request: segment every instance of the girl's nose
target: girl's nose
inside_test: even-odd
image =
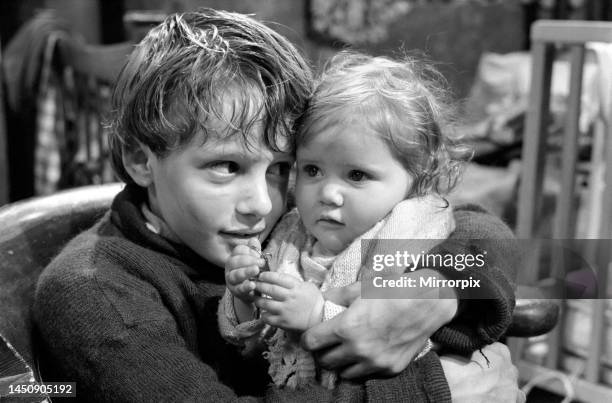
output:
[[[323,204],[336,206],[338,207],[342,206],[343,202],[343,198],[341,188],[339,185],[329,182],[322,184],[320,192],[320,200]]]

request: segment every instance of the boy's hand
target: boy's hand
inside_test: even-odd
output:
[[[235,247],[225,265],[225,276],[226,286],[234,296],[246,303],[252,303],[255,298],[254,289],[255,291],[255,282],[251,280],[260,273],[260,267],[265,266],[265,261],[257,250],[260,248],[259,242],[255,241],[249,241],[249,245],[239,245]]]
[[[256,290],[267,297],[255,298],[255,305],[264,311],[261,317],[264,322],[270,325],[293,331],[304,331],[321,322],[323,313],[324,301],[321,291],[312,283],[306,282],[287,274],[275,272],[262,272],[256,283]]]
[[[302,337],[303,346],[308,350],[315,351],[319,364],[325,368],[342,370],[340,374],[343,378],[359,378],[373,374],[393,375],[402,371],[421,350],[427,339],[438,329],[453,318],[457,309],[457,300],[439,296],[440,291],[434,289],[425,291],[414,288],[405,290],[413,293],[411,298],[399,299],[366,299],[356,298],[344,312],[308,330]],[[344,298],[358,295],[356,287],[344,289]]]
[[[512,363],[509,349],[503,344],[497,342],[484,347],[479,351],[475,351],[470,358],[450,355],[440,356],[440,361],[451,392],[452,401],[458,403],[525,403],[525,394],[518,388],[518,370]]]

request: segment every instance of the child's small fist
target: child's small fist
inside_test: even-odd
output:
[[[238,245],[233,250],[225,265],[225,278],[227,287],[233,295],[248,303],[252,302],[254,298],[255,283],[251,279],[257,277],[260,271],[260,267],[265,266],[265,260],[261,257],[260,253],[248,245]]]
[[[256,285],[256,291],[267,297],[255,298],[255,306],[263,310],[261,318],[266,324],[292,331],[304,331],[322,321],[323,310],[325,301],[321,292],[317,286],[285,273],[271,272],[265,272],[260,275]]]

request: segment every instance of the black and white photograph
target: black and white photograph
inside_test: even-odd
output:
[[[0,402],[333,402],[612,403],[612,2],[607,0],[0,0]]]

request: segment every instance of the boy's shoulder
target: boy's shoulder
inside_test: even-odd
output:
[[[113,303],[112,295],[137,291],[151,290],[152,286],[137,276],[133,266],[139,265],[135,252],[138,247],[122,235],[119,229],[113,225],[108,211],[95,225],[76,236],[64,248],[49,264],[39,276],[35,296],[35,310],[44,311],[51,309],[69,309],[78,307],[84,311],[88,306],[92,307],[104,300]]]
[[[49,277],[58,276],[88,276],[95,265],[105,264],[103,262],[109,258],[104,258],[105,252],[113,250],[113,237],[120,240],[122,237],[120,231],[113,225],[110,218],[111,212],[109,211],[97,222],[93,226],[79,234],[69,241],[59,253],[47,266],[40,275],[39,282],[43,282]]]
[[[52,316],[56,318],[57,322],[74,323],[75,332],[90,332],[77,324],[81,321],[90,322],[94,316],[119,332],[140,322],[155,320],[164,305],[155,283],[166,280],[163,271],[154,272],[155,265],[163,265],[163,258],[159,253],[136,244],[124,236],[114,224],[108,212],[101,220],[92,227],[78,235],[53,259],[40,275],[36,288],[34,306],[34,315],[40,327],[49,331],[62,324],[48,322],[47,317]],[[148,278],[145,273],[152,273]]]
[[[92,256],[97,252],[97,248],[100,244],[99,242],[103,236],[106,227],[110,222],[110,212],[106,212],[104,216],[90,228],[83,231],[70,240],[52,260],[43,271],[39,280],[44,280],[48,275],[61,271],[69,271],[77,269],[85,269],[88,262],[92,261]]]
[[[481,239],[513,239],[514,235],[506,223],[500,218],[491,213],[480,205],[470,203],[468,204],[461,204],[454,207],[453,213],[456,224],[455,232],[452,238]]]

